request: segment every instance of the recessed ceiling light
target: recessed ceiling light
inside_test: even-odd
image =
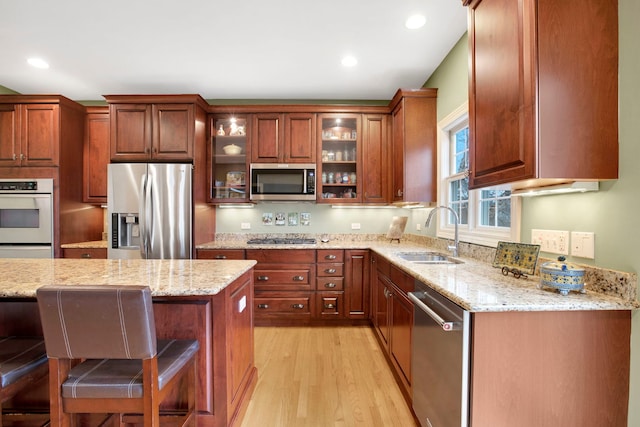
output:
[[[49,68],[49,64],[41,58],[37,58],[33,57],[35,58],[29,58],[27,61],[30,65],[36,68],[44,69],[48,69]]]
[[[356,58],[352,56],[345,56],[342,60],[341,62],[343,66],[348,67],[352,67],[358,64],[356,63],[358,62]]]
[[[405,26],[410,29],[416,29],[420,28],[424,26],[426,22],[426,19],[424,15],[416,14],[415,15],[411,15],[405,22]]]

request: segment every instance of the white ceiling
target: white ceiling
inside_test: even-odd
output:
[[[75,100],[102,100],[106,94],[156,94],[197,93],[208,99],[276,99],[389,100],[398,88],[420,88],[466,30],[466,9],[459,0],[104,0],[8,0],[0,2],[0,84],[23,94],[61,94]],[[408,30],[404,25],[406,18],[417,11],[427,17],[427,24],[419,30]],[[31,56],[41,57],[51,65],[48,70],[35,69],[25,62]],[[340,60],[347,53],[359,59],[357,67],[344,68]]]

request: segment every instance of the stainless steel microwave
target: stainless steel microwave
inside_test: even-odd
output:
[[[314,201],[316,198],[316,164],[293,164],[259,163],[252,163],[250,166],[250,200],[257,201]]]

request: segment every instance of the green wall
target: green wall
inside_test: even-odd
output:
[[[637,273],[640,269],[640,222],[637,218],[640,211],[640,168],[636,164],[640,158],[640,101],[640,51],[637,47],[640,31],[636,21],[640,13],[640,3],[636,0],[619,0],[619,35],[620,39],[619,92],[619,180],[601,183],[600,191],[592,193],[524,198],[522,210],[521,242],[531,242],[531,229],[552,229],[574,231],[589,231],[595,233],[595,258],[592,262],[578,257],[573,261],[611,269]],[[443,118],[466,100],[468,89],[468,56],[467,37],[464,36],[424,86],[438,88],[438,119]],[[629,426],[640,426],[640,370],[640,316],[636,311],[632,321],[630,402],[637,403],[629,405]]]

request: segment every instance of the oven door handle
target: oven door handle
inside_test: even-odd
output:
[[[416,296],[417,292],[408,292],[409,299],[413,302],[415,306],[423,311],[433,319],[444,331],[448,332],[453,331],[462,330],[462,322],[456,322],[446,321]],[[423,293],[418,293],[428,298],[428,296]]]

